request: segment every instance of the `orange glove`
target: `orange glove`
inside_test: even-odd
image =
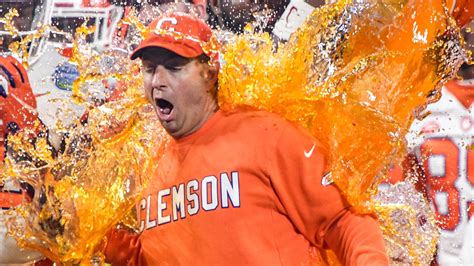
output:
[[[21,63],[11,56],[4,57],[0,55],[0,147],[1,145],[0,151],[3,151],[5,143],[6,137],[9,134],[14,133],[23,128],[32,128],[37,124],[38,116],[36,99],[32,91],[28,78],[26,70]],[[4,157],[4,151],[0,155],[0,161],[3,161]]]

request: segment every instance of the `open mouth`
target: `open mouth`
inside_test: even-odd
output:
[[[160,112],[165,115],[169,115],[173,109],[173,103],[172,105],[169,101],[162,99],[157,99],[159,98],[155,99],[155,103],[157,107],[158,107]]]

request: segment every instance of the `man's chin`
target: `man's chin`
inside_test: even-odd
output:
[[[174,138],[178,138],[179,136],[179,131],[174,124],[174,121],[161,121],[160,119],[160,122],[162,126],[166,131],[166,132]]]

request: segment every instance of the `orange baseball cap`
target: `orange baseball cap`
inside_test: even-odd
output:
[[[161,47],[169,50],[181,56],[188,58],[193,58],[205,54],[214,60],[218,58],[217,49],[211,45],[212,31],[210,27],[203,21],[199,18],[190,14],[179,12],[172,12],[164,15],[153,21],[148,27],[148,31],[145,38],[133,52],[130,57],[132,60],[141,57],[144,48],[153,47]]]

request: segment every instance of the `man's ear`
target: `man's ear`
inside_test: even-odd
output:
[[[213,84],[217,81],[219,69],[218,66],[210,65],[207,71],[207,79],[213,83]]]

